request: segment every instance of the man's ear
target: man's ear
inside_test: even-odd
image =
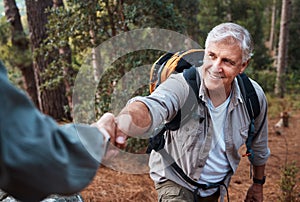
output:
[[[242,63],[240,71],[240,74],[244,72],[248,65],[250,61],[250,59],[246,61],[247,62]]]

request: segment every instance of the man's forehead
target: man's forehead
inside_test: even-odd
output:
[[[242,50],[239,45],[238,43],[217,42],[213,42],[209,44],[207,48],[206,46],[205,53],[212,53],[217,55],[226,57],[231,58],[239,59],[242,58]]]

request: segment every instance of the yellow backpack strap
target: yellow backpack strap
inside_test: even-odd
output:
[[[150,86],[149,84],[150,93],[152,93],[158,85],[166,80],[170,75],[170,74],[175,73],[182,72],[183,70],[192,66],[197,66],[202,65],[202,62],[204,54],[204,49],[189,49],[191,50],[184,51],[180,51],[173,54],[171,53],[167,53],[160,57],[153,65],[150,72]]]
[[[180,61],[181,56],[181,52],[178,52],[174,54],[166,63],[160,74],[160,83],[161,83],[167,79],[170,75],[171,73],[175,72],[179,59]]]
[[[159,80],[160,80],[159,76],[160,72],[164,66],[167,61],[173,56],[173,53],[167,53],[163,55],[157,60],[155,62],[152,66],[150,72],[150,79],[149,90],[151,94],[155,89]]]

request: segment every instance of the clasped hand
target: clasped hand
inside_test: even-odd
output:
[[[115,116],[111,113],[106,113],[95,123],[91,125],[94,126],[98,128],[101,132],[101,129],[104,129],[109,133],[110,137],[110,143],[121,149],[125,148],[126,144],[127,135],[120,130],[117,124],[117,120]]]

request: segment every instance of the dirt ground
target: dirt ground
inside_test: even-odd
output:
[[[119,172],[109,168],[102,166],[92,182],[81,194],[85,202],[153,202],[157,201],[157,195],[153,183],[148,174],[127,174],[123,172]],[[271,155],[267,163],[266,172],[267,179],[264,188],[264,201],[269,202],[273,202],[278,201],[281,194],[280,184],[280,180],[282,172],[281,170],[286,162],[296,161],[298,169],[300,166],[300,153],[299,149],[300,139],[300,133],[297,131],[300,130],[300,111],[296,112],[292,112],[289,121],[289,128],[280,128],[280,135],[274,127],[279,118],[269,120],[269,146],[271,151]],[[239,202],[243,201],[248,188],[252,182],[249,177],[249,163],[246,158],[242,158],[241,162],[236,174],[233,177],[229,188],[230,202]],[[297,201],[300,201],[300,175],[298,171],[298,182],[296,186],[296,192],[298,196]]]

